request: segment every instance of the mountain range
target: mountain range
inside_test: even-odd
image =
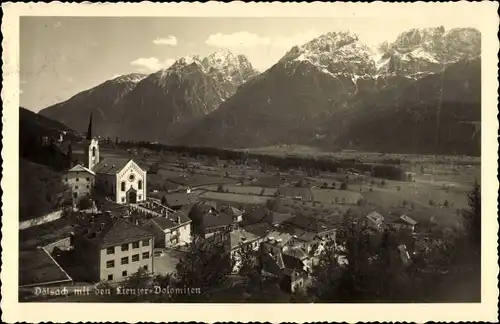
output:
[[[233,54],[227,50],[218,51],[204,58],[197,56],[181,58],[169,68],[149,75],[132,74],[107,81],[97,87],[80,93],[66,101],[41,110],[40,114],[60,121],[77,131],[84,131],[91,110],[96,112],[94,121],[97,134],[128,140],[158,141],[168,144],[233,148],[243,148],[287,144],[311,145],[331,150],[346,148],[373,151],[407,153],[480,154],[481,89],[480,64],[481,36],[478,30],[467,28],[459,28],[446,31],[443,27],[406,30],[391,43],[382,43],[377,54],[351,32],[335,32],[327,33],[300,46],[294,46],[274,65],[262,73],[257,72],[245,56]]]

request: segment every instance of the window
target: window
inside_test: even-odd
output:
[[[139,180],[138,183],[138,189],[142,189],[142,180]]]
[[[87,182],[90,182],[90,178],[88,176],[86,179]]]
[[[121,183],[121,191],[125,191],[125,183],[123,180]]]
[[[65,178],[65,182],[68,182],[68,178]]]
[[[142,255],[142,259],[149,259],[149,252],[144,252]]]
[[[73,195],[74,198],[77,198],[78,197],[78,193],[76,192],[74,192]]]
[[[124,265],[129,264],[129,257],[122,257],[121,260],[121,265]]]
[[[107,261],[106,266],[106,268],[113,268],[114,266],[114,260],[109,260],[111,261]]]
[[[122,204],[124,201],[125,203],[125,198],[123,196],[121,199]]]
[[[92,156],[95,157],[96,155],[96,147],[93,147],[92,150]]]
[[[75,189],[78,189],[78,186],[76,184]]]
[[[129,249],[129,244],[125,244],[121,245],[121,251],[128,251]]]
[[[141,200],[142,198],[142,196],[140,195],[138,195],[138,200]]]
[[[79,180],[79,178],[76,178],[77,183]]]
[[[139,242],[137,241],[138,242],[133,242],[132,245],[133,250],[134,249],[139,248]]]
[[[143,268],[145,268],[143,269],[147,271],[148,270],[148,266],[146,264]]]
[[[145,240],[142,241],[142,246],[149,246],[149,239],[147,239]]]
[[[86,188],[89,189],[90,187],[90,185],[86,185]]]
[[[139,260],[139,254],[134,254],[132,257],[132,262],[138,262]]]
[[[115,252],[115,248],[113,247],[109,247],[111,248],[107,248],[107,255],[114,254]]]
[[[127,271],[122,271],[122,277],[126,277],[127,275]]]
[[[113,276],[111,273],[110,275],[108,275],[107,279],[109,280],[107,281],[112,281],[113,280]]]

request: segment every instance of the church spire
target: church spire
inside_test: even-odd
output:
[[[92,113],[91,111],[90,118],[88,127],[87,136],[87,140],[92,140]]]

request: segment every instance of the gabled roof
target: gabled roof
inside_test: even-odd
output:
[[[395,222],[402,223],[403,223],[414,226],[415,225],[418,223],[407,215],[403,215]]]
[[[151,220],[154,224],[162,230],[165,231],[165,230],[175,228],[179,226],[184,225],[192,221],[189,218],[185,213],[181,211],[178,211],[171,214],[166,217],[157,217]],[[176,218],[179,217],[179,220]]]
[[[290,256],[300,260],[304,260],[304,259],[308,258],[308,256],[301,248],[297,247],[294,247],[287,249],[282,253],[288,256]]]
[[[304,266],[305,266],[303,262],[297,258],[283,253],[281,253],[281,255],[283,262],[284,267],[283,271],[286,275],[290,275],[295,272],[300,273],[298,274],[303,274],[305,273]]]
[[[112,157],[114,158],[106,158],[102,160],[92,168],[95,173],[114,175],[120,172],[127,164],[132,159],[128,158],[118,158]]]
[[[365,217],[369,220],[375,223],[379,223],[383,222],[384,218],[383,216],[378,213],[374,211],[370,213]]]
[[[101,249],[142,239],[153,237],[153,234],[152,234],[138,226],[121,219],[104,224],[102,229],[94,227],[92,231],[86,236],[90,239],[95,241],[99,245]]]
[[[211,214],[213,213],[208,213],[203,215],[203,219],[202,221],[205,228],[224,226],[232,225],[233,223],[233,217],[230,215],[226,213],[219,213]]]
[[[285,233],[276,231],[272,231],[266,235],[266,242],[270,244],[275,244],[282,247],[286,245],[292,238],[293,237],[289,233]]]
[[[230,234],[230,239],[231,249],[233,249],[241,245],[242,244],[255,241],[260,237],[256,235],[246,231],[243,229],[239,229],[232,231]]]
[[[68,172],[85,172],[89,173],[93,175],[95,175],[95,172],[79,164],[75,165],[75,166],[68,170]]]

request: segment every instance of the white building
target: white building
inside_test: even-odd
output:
[[[84,151],[85,155],[85,167],[91,170],[95,173],[95,186],[104,194],[109,197],[115,202],[119,204],[134,204],[139,202],[146,201],[147,195],[146,185],[147,171],[143,169],[135,162],[131,159],[127,158],[105,158],[100,161],[99,147],[98,140],[92,136],[92,115],[90,119]]]

